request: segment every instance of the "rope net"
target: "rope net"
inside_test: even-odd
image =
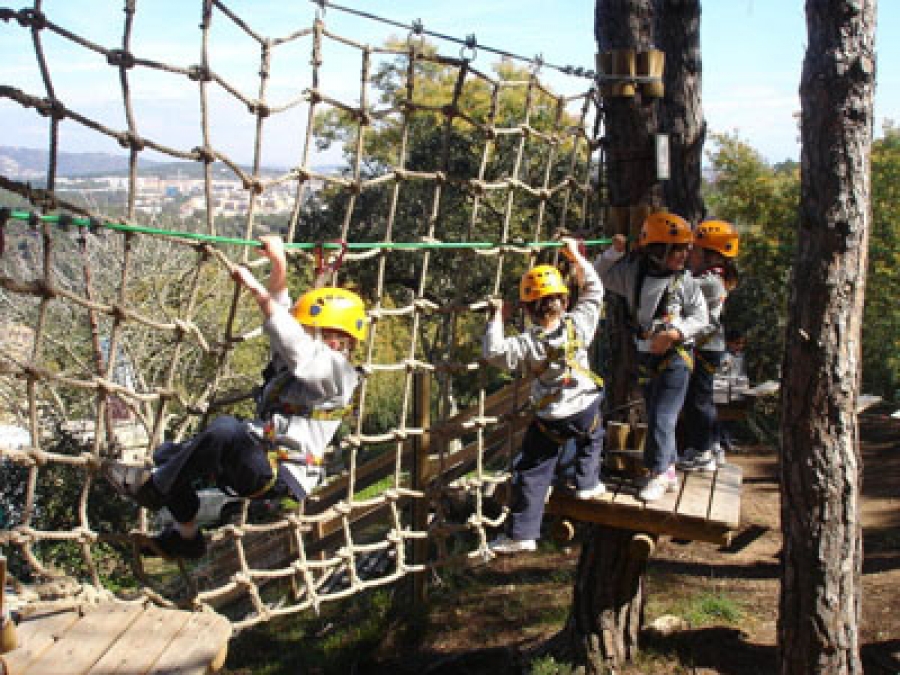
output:
[[[53,585],[55,595],[31,595],[31,604],[79,599],[87,590],[171,606],[212,608],[227,614],[238,629],[420,573],[487,557],[487,529],[501,525],[506,513],[488,499],[495,485],[505,481],[525,423],[527,378],[489,369],[478,359],[487,297],[516,298],[518,277],[539,257],[555,256],[557,230],[580,231],[599,218],[601,167],[599,98],[593,88],[565,97],[542,84],[540,71],[501,62],[490,73],[477,68],[471,50],[449,57],[416,34],[374,48],[330,31],[321,5],[310,24],[274,38],[259,33],[249,8],[242,17],[222,1],[197,2],[199,65],[162,62],[142,55],[137,34],[144,5],[127,0],[119,45],[106,47],[54,22],[38,0],[31,9],[0,9],[4,36],[31,43],[43,91],[0,85],[0,100],[45,125],[49,139],[46,173],[32,182],[2,172],[0,394],[6,422],[28,431],[24,443],[0,440],[3,520],[0,542],[19,581]],[[239,499],[228,523],[209,530],[210,552],[197,562],[145,560],[138,548],[157,524],[149,513],[113,494],[99,472],[108,459],[149,464],[152,451],[162,440],[187,438],[219,414],[253,415],[249,396],[268,355],[257,308],[229,277],[229,266],[240,262],[265,275],[253,251],[258,236],[279,231],[289,243],[293,295],[317,282],[352,286],[366,299],[372,329],[356,354],[363,376],[355,415],[327,452],[328,480],[303,504],[279,504],[273,515]],[[64,133],[72,128],[108,139],[128,152],[119,203],[71,190],[60,174]],[[63,99],[49,45],[62,41],[95,57],[119,81],[121,127],[93,118]],[[183,148],[151,133],[160,123],[140,117],[135,94],[144,76],[191,88],[199,116],[199,145]],[[148,155],[192,168],[203,186],[196,218],[170,217],[144,208]],[[215,36],[248,46],[258,55],[256,91],[227,80],[212,48]],[[295,167],[274,172],[268,168],[269,127],[283,122],[298,150]],[[356,94],[326,83],[326,58],[335,48],[351,54],[359,70]],[[220,197],[223,175],[243,186],[237,217],[222,216]],[[347,165],[340,171],[319,171],[316,150],[331,141],[341,146]],[[243,108],[243,118],[222,134],[214,116],[226,100]],[[225,150],[231,134],[245,134],[253,148],[249,167]],[[342,261],[314,273],[317,261],[339,247],[334,240],[350,241]],[[290,67],[291,86],[270,95],[271,72]],[[280,217],[265,211],[270,194],[292,195]]]

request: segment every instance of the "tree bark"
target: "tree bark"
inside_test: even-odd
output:
[[[637,88],[635,95],[628,97],[604,97],[603,104],[607,191],[610,207],[622,209],[643,205],[662,206],[662,191],[656,179],[654,136],[657,128],[657,99],[643,99],[641,89]],[[606,392],[606,408],[614,413],[609,417],[635,423],[640,419],[639,412],[630,403],[642,400],[637,385],[637,371],[633,337],[629,329],[624,300],[611,296],[607,302],[607,321],[610,349],[615,356],[615,372],[611,373]],[[600,53],[616,49],[646,50],[653,47],[654,0],[597,0],[595,8],[595,35]],[[607,223],[607,236],[619,233],[630,235],[634,239],[638,234],[640,223],[630,219],[625,223],[611,219]]]
[[[783,369],[782,408],[782,521],[784,553],[778,627],[780,673],[862,673],[859,651],[860,576],[862,553],[859,519],[860,462],[856,408],[860,377],[860,341],[869,223],[869,161],[873,120],[875,0],[807,0],[808,45],[801,80],[802,127],[800,228],[792,282]]]
[[[647,535],[608,527],[591,526],[585,538],[577,569],[572,609],[567,624],[548,649],[582,668],[579,672],[604,673],[631,659],[636,652],[643,610],[643,583],[647,560],[655,540]],[[640,226],[639,207],[661,207],[662,194],[656,175],[654,136],[657,128],[657,98],[643,99],[641,88],[636,86],[634,96],[605,97],[603,103],[608,196],[610,205],[629,212],[628,219],[610,220],[614,225],[606,234],[623,233],[636,237]],[[607,410],[613,410],[612,418],[637,422],[637,411],[630,403],[643,400],[637,385],[634,338],[627,326],[624,301],[612,300],[607,306],[607,323],[614,366],[607,387]],[[653,47],[654,0],[596,0],[595,32],[600,53],[615,49],[646,50]]]
[[[696,224],[705,217],[705,206],[701,195],[702,179],[702,156],[706,133],[706,127],[702,104],[702,61],[700,43],[700,31],[701,13],[700,0],[659,0],[661,7],[656,28],[657,47],[664,52],[666,60],[664,72],[665,96],[661,103],[659,132],[669,133],[670,178],[663,183],[665,202],[669,210]]]

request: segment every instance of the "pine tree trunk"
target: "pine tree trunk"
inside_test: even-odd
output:
[[[664,72],[665,96],[661,103],[659,132],[669,134],[670,166],[670,178],[662,184],[668,209],[695,224],[705,217],[705,207],[701,196],[702,178],[702,159],[706,130],[702,104],[702,63],[700,39],[700,27],[701,15],[700,0],[660,0],[662,6],[656,28],[657,48],[663,51],[666,59]]]
[[[862,553],[859,520],[860,459],[856,410],[860,372],[860,341],[869,223],[869,158],[873,117],[875,0],[807,0],[808,44],[801,81],[802,125],[800,228],[792,282],[783,370],[782,409],[782,520],[784,551],[778,632],[780,672],[786,674],[827,673],[831,674],[862,673],[858,631]]]
[[[638,648],[638,638],[643,619],[644,583],[647,562],[655,547],[655,539],[652,535],[595,525],[581,550],[573,600],[573,607],[564,630],[556,637],[550,649],[563,662],[578,664],[589,675],[610,672],[635,656]]]

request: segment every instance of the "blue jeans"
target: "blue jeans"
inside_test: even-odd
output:
[[[569,439],[575,444],[574,468],[576,489],[590,489],[598,485],[604,432],[600,417],[599,407],[602,399],[602,393],[585,409],[569,417],[558,420],[533,420],[526,431],[521,452],[514,462],[509,535],[512,539],[538,539],[547,492],[553,480]],[[556,439],[548,435],[539,425],[544,426]]]
[[[718,370],[725,355],[725,351],[713,351],[701,350],[696,353],[695,364],[691,377],[684,405],[684,418],[687,446],[699,452],[709,451],[718,439],[717,413],[713,397],[714,375]]]
[[[643,382],[643,392],[647,409],[648,429],[644,453],[644,465],[652,474],[659,474],[664,472],[675,463],[677,455],[676,426],[685,398],[689,383],[691,372],[688,365],[678,353],[669,352],[663,355],[644,353],[638,354],[638,363]]]

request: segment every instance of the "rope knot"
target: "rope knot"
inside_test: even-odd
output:
[[[22,27],[30,27],[36,30],[42,30],[47,27],[47,22],[46,17],[43,12],[32,9],[24,9],[19,12],[17,20]]]
[[[263,101],[256,100],[248,103],[248,109],[250,113],[256,115],[261,118],[265,118],[269,116],[271,112],[270,107]]]
[[[208,82],[212,80],[211,70],[207,67],[202,65],[193,65],[188,68],[188,76],[190,80],[200,82]]]
[[[128,132],[124,132],[117,135],[117,140],[120,146],[126,149],[131,149],[137,152],[144,150],[146,146],[145,141],[136,133],[130,131]]]
[[[197,161],[201,161],[208,164],[215,161],[215,153],[208,147],[199,147],[199,146],[192,149],[191,153]]]
[[[245,178],[242,180],[243,188],[257,195],[264,193],[264,188],[262,182],[255,178]]]
[[[135,65],[135,58],[133,54],[125,50],[110,50],[106,56],[108,64],[112,66],[127,69],[132,69]]]
[[[48,98],[35,105],[36,110],[42,117],[49,117],[56,120],[60,120],[66,118],[66,109],[63,103],[57,99],[53,98]]]

